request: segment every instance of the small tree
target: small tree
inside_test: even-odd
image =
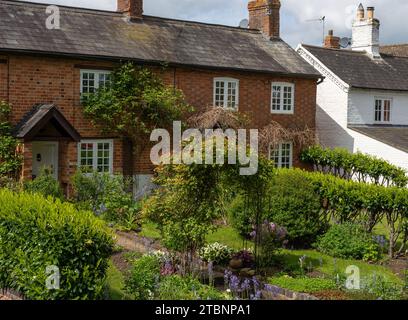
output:
[[[98,125],[103,132],[117,134],[128,138],[139,146],[146,145],[145,141],[153,129],[160,128],[169,128],[174,120],[181,120],[185,112],[192,111],[192,108],[184,101],[184,97],[181,91],[171,87],[167,87],[157,75],[147,68],[136,66],[131,63],[126,63],[113,72],[112,78],[110,84],[100,89],[96,92],[83,97],[83,106],[85,115],[89,117],[94,125]]]

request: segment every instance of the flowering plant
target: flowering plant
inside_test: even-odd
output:
[[[216,242],[216,243],[209,244],[202,248],[199,252],[199,257],[204,261],[208,262],[212,262],[216,264],[222,264],[228,262],[231,258],[234,252],[234,250],[225,245]]]

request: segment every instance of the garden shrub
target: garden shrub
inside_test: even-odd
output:
[[[253,225],[253,221],[251,221],[251,216],[246,208],[245,198],[241,195],[237,195],[239,196],[234,197],[229,206],[227,207],[228,215],[231,225],[238,231],[241,236],[245,238],[249,237],[249,233],[251,232],[251,226]]]
[[[268,283],[282,288],[288,289],[292,291],[304,293],[311,293],[329,290],[334,290],[338,288],[335,281],[331,279],[319,278],[311,278],[305,277],[297,278],[293,278],[289,276],[281,276],[279,277],[273,277],[268,279]]]
[[[114,224],[119,228],[127,230],[138,230],[140,227],[140,204],[133,199],[132,188],[132,180],[127,179],[120,175],[113,175],[105,173],[100,173],[94,172],[89,174],[79,171],[77,171],[73,178],[73,186],[75,193],[75,199],[79,208],[93,211],[96,215],[100,216],[105,220]]]
[[[63,199],[64,197],[63,192],[59,183],[54,177],[48,170],[43,170],[37,178],[33,180],[24,183],[24,191],[31,193],[38,193],[46,197],[50,196],[56,199]]]
[[[227,298],[226,295],[212,287],[213,286],[204,285],[198,280],[194,278],[188,276],[186,277],[182,277],[178,275],[171,275],[163,278],[158,287],[156,294],[156,298],[160,300],[224,300]]]
[[[134,262],[131,272],[130,277],[126,280],[125,287],[127,292],[131,295],[137,300],[146,300],[153,299],[155,290],[160,280],[160,274],[162,263],[160,256],[156,255],[145,255]]]
[[[12,136],[12,130],[13,127],[10,121],[11,111],[11,106],[7,103],[3,101],[0,101],[0,176],[5,176],[17,180],[19,174],[21,170],[22,162],[22,156],[17,151],[18,144],[18,140]]]
[[[264,209],[267,213],[266,218],[286,228],[289,246],[300,247],[308,247],[315,242],[318,236],[324,233],[327,229],[328,225],[322,210],[322,205],[319,194],[316,191],[312,180],[300,170],[283,170],[278,170],[274,178],[271,182],[271,186],[270,197],[268,207]]]
[[[208,262],[212,262],[216,264],[223,264],[227,263],[231,259],[234,252],[234,250],[225,245],[216,242],[216,243],[209,244],[200,249],[199,253],[199,257],[204,261]]]
[[[113,249],[113,242],[111,234],[102,221],[96,218],[89,212],[76,210],[73,205],[44,197],[38,194],[21,193],[17,194],[3,188],[0,192],[0,288],[10,288],[18,291],[27,298],[37,300],[64,299],[99,299],[103,297],[105,276],[108,265],[108,259]],[[57,266],[60,271],[60,290],[47,290],[46,285],[46,280],[49,275],[45,269],[50,266]]]
[[[344,223],[346,224],[333,225],[326,234],[319,239],[316,245],[318,250],[331,256],[346,259],[361,259],[375,261],[379,259],[381,255],[381,250],[379,245],[374,240],[371,234],[366,232],[360,225],[349,223]]]
[[[363,278],[361,281],[362,290],[369,293],[373,295],[379,299],[386,300],[406,300],[408,297],[408,291],[401,285],[391,282],[384,278],[384,276],[378,275],[374,275],[369,277]]]

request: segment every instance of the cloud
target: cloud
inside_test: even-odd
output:
[[[334,28],[335,34],[342,37],[351,36],[350,21],[354,16],[354,12],[360,2],[359,0],[281,0],[282,6],[281,18],[282,24],[282,36],[290,45],[295,46],[299,43],[304,43],[320,45],[323,37],[323,24],[318,21],[308,21],[326,16],[326,31]],[[247,0],[145,0],[145,14],[166,17],[237,26],[242,19],[247,18]],[[376,15],[381,21],[381,42],[385,44],[408,42],[408,18],[408,0],[363,0],[363,6],[376,6]],[[37,2],[69,5],[79,7],[96,8],[106,10],[116,10],[116,0],[31,0]]]

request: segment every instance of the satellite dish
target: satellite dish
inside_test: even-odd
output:
[[[348,48],[351,44],[351,38],[345,37],[343,38],[341,38],[340,42],[340,46],[343,48]]]
[[[239,26],[240,28],[247,29],[249,25],[249,20],[247,19],[243,19],[239,24]]]

